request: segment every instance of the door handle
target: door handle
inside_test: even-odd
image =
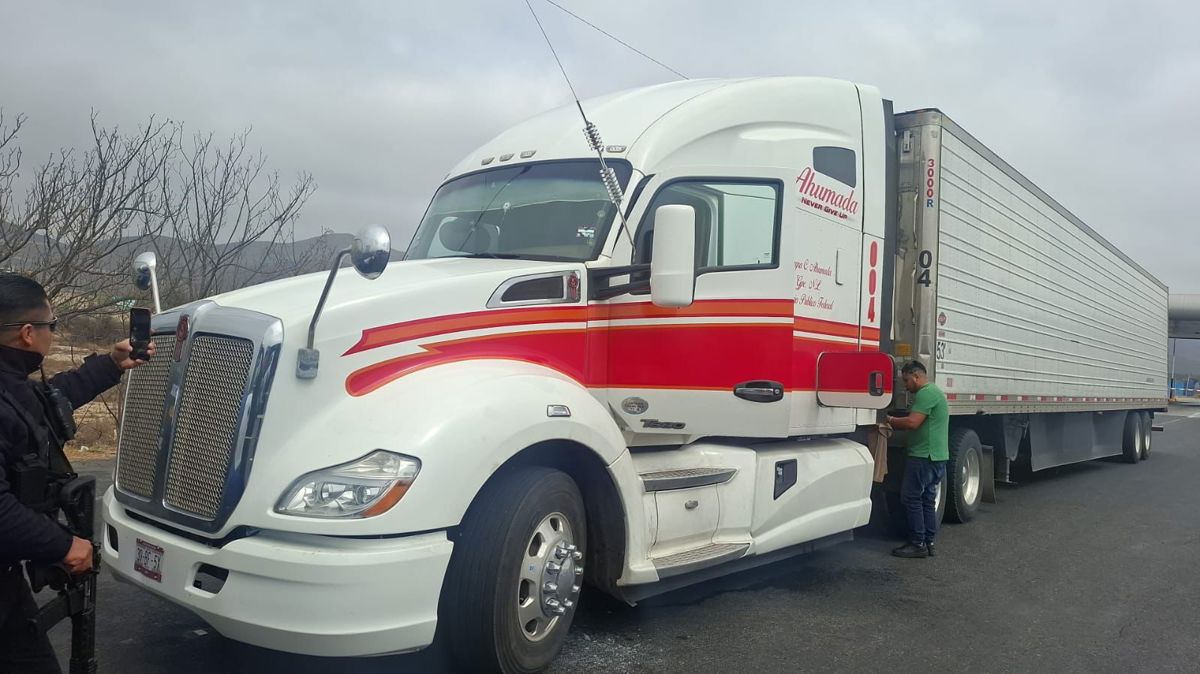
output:
[[[784,388],[781,383],[767,380],[755,380],[738,384],[734,389],[734,396],[752,402],[768,403],[783,400]]]
[[[880,371],[872,371],[869,375],[869,392],[871,396],[880,396],[884,395],[884,388],[883,384],[884,380],[884,373]]]

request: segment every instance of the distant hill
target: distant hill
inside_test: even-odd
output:
[[[228,245],[218,244],[207,251],[168,237],[129,237],[118,242],[115,251],[72,280],[76,287],[87,287],[92,278],[111,292],[121,293],[135,257],[144,251],[155,251],[158,257],[158,274],[164,303],[175,303],[289,276],[327,270],[337,251],[350,247],[354,237],[346,233],[327,233],[320,236],[302,239],[289,244],[249,243],[231,258],[223,256],[228,250],[238,248],[237,244]],[[34,273],[44,256],[48,241],[44,236],[38,235],[0,266],[8,270]],[[222,258],[220,278],[213,278],[213,268],[204,261]],[[393,259],[402,259],[404,252],[393,250]],[[206,287],[209,292],[197,292]]]
[[[323,235],[299,240],[291,244],[272,244],[265,242],[253,242],[243,249],[235,262],[240,266],[269,273],[272,268],[260,266],[265,262],[270,263],[270,258],[288,260],[312,258],[312,262],[298,273],[305,273],[326,269],[337,251],[350,247],[355,236],[347,233],[328,233]],[[129,267],[135,257],[144,251],[155,251],[161,254],[172,253],[193,257],[197,256],[199,252],[180,247],[176,241],[169,237],[159,237],[156,243],[147,238],[133,237],[120,241],[118,252],[110,257],[110,264],[106,264],[100,271],[119,271]],[[3,264],[5,270],[22,271],[31,269],[46,246],[46,237],[36,234],[25,247]],[[393,248],[393,261],[403,257],[404,251]],[[233,247],[219,243],[214,249],[219,253]]]

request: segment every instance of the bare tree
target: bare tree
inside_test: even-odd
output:
[[[13,174],[0,184],[4,242],[3,256],[5,265],[24,270],[42,283],[61,318],[113,308],[127,293],[127,261],[131,240],[155,233],[168,207],[169,186],[164,179],[179,128],[174,123],[151,121],[133,133],[99,127],[95,113],[91,116],[92,147],[81,153],[68,149],[57,152],[35,170],[20,207],[13,208]],[[9,149],[7,164],[19,166],[20,150]]]
[[[256,283],[324,268],[332,252],[324,237],[296,247],[294,224],[303,205],[316,188],[312,175],[302,172],[291,186],[282,185],[278,173],[268,170],[265,154],[249,146],[249,129],[220,144],[211,133],[185,137],[180,124],[152,119],[132,134],[101,126],[94,112],[91,119],[93,143],[86,151],[60,150],[35,169],[20,200],[15,191],[23,154],[16,140],[26,117],[20,115],[8,122],[0,113],[0,266],[26,271],[43,283],[62,317],[115,309],[130,293],[127,270],[132,256],[143,249],[155,249],[162,262],[163,302],[173,306]]]
[[[0,108],[0,267],[8,266],[9,261],[27,244],[32,235],[32,231],[26,231],[18,226],[15,221],[16,216],[13,212],[14,196],[14,182],[19,173],[22,155],[20,146],[15,141],[26,118],[22,115],[17,115],[11,123],[6,120],[4,111]]]
[[[222,145],[215,144],[212,134],[195,134],[186,145],[181,138],[175,149],[180,159],[171,166],[174,188],[171,207],[160,231],[153,238],[153,244],[167,271],[162,284],[163,301],[174,305],[267,280],[293,275],[311,268],[313,249],[295,251],[294,223],[305,201],[316,188],[311,174],[301,173],[290,187],[281,186],[278,173],[266,170],[267,159],[261,150],[248,149],[249,128]]]

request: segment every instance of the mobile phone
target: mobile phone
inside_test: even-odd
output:
[[[131,308],[130,313],[130,343],[133,348],[132,358],[145,361],[149,359],[148,349],[151,339],[151,313],[149,309],[141,308]]]

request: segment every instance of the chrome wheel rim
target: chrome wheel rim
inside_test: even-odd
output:
[[[961,481],[963,500],[966,505],[970,506],[975,504],[980,492],[981,477],[980,472],[980,454],[972,448],[965,453],[961,468]]]
[[[534,529],[525,545],[516,594],[516,611],[522,634],[531,642],[541,641],[554,631],[562,618],[572,611],[581,588],[583,572],[583,552],[579,550],[574,540],[573,528],[565,515],[555,512],[546,516]]]

